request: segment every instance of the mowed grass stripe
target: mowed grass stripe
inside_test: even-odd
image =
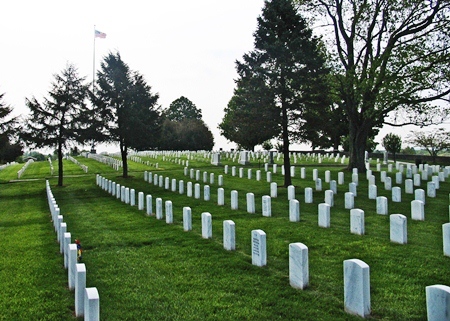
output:
[[[1,185],[0,194],[0,201],[2,205],[0,212],[0,242],[2,246],[2,253],[0,261],[0,320],[75,320],[72,315],[74,306],[73,295],[67,288],[67,273],[63,266],[63,259],[59,252],[59,245],[56,241],[56,235],[53,229],[46,199],[44,182],[25,182]]]

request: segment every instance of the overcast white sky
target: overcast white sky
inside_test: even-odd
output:
[[[0,63],[0,93],[5,93],[4,101],[14,107],[14,115],[25,115],[28,111],[24,103],[25,98],[34,96],[41,101],[47,94],[54,74],[61,72],[69,61],[77,66],[81,75],[92,81],[94,54],[94,28],[107,34],[106,39],[96,39],[95,63],[98,69],[101,59],[110,51],[119,51],[123,59],[131,68],[143,74],[154,92],[160,95],[159,104],[167,109],[171,102],[181,96],[187,97],[202,111],[203,119],[215,136],[215,149],[222,148],[227,149],[236,147],[219,134],[217,127],[223,116],[223,111],[232,95],[236,76],[235,59],[241,59],[243,54],[253,49],[253,33],[256,28],[256,21],[264,4],[264,0],[174,0],[170,1],[154,0],[143,1],[133,0],[122,2],[99,0],[81,0],[72,2],[57,0],[26,1],[8,1],[2,4],[0,23],[1,56]],[[377,139],[378,142],[391,129],[383,129]],[[402,137],[412,128],[404,128]],[[303,145],[303,151],[310,148]]]
[[[47,95],[54,74],[62,71],[69,61],[78,67],[80,75],[85,76],[89,82],[93,78],[94,28],[107,34],[106,39],[96,39],[95,62],[98,69],[101,59],[110,51],[119,51],[123,59],[131,68],[143,74],[153,91],[160,94],[159,104],[166,109],[172,101],[182,96],[189,98],[202,111],[204,120],[215,136],[216,148],[233,148],[235,144],[227,145],[226,139],[220,136],[217,127],[223,116],[223,111],[232,95],[236,76],[234,61],[253,48],[253,33],[256,28],[256,21],[264,4],[264,0],[229,0],[223,1],[201,0],[144,1],[132,0],[122,2],[99,0],[63,1],[45,0],[37,1],[28,0],[24,1],[9,1],[2,4],[0,23],[1,54],[0,65],[0,93],[5,93],[4,101],[12,106],[16,115],[28,113],[24,100],[33,96],[40,100]]]

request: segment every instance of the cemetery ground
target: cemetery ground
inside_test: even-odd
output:
[[[360,320],[344,311],[343,260],[360,259],[370,266],[371,320],[427,320],[425,286],[450,283],[449,257],[443,255],[442,224],[449,222],[449,181],[442,182],[435,198],[426,197],[425,221],[411,220],[411,205],[414,195],[406,194],[402,185],[402,203],[391,202],[391,191],[384,190],[379,173],[374,171],[379,195],[389,198],[389,214],[399,213],[407,217],[408,242],[403,245],[390,242],[389,215],[376,215],[376,201],[368,199],[368,185],[364,174],[360,174],[355,207],[365,211],[365,235],[350,234],[350,210],[344,208],[344,195],[351,180],[351,172],[345,172],[345,183],[339,186],[331,212],[331,224],[329,228],[318,227],[318,204],[324,202],[324,192],[328,187],[323,178],[325,170],[330,170],[332,179],[336,180],[344,165],[303,161],[298,163],[293,183],[296,187],[296,197],[300,202],[300,222],[290,222],[287,190],[279,186],[277,198],[272,198],[272,217],[261,216],[261,196],[271,194],[262,164],[240,165],[224,159],[223,164],[246,168],[244,177],[225,175],[223,166],[211,166],[207,159],[190,160],[189,168],[215,174],[215,180],[211,187],[210,201],[203,201],[203,177],[198,181],[184,175],[184,166],[160,157],[143,159],[153,164],[147,165],[130,161],[130,178],[124,179],[110,166],[82,157],[76,159],[89,167],[88,175],[70,161],[64,160],[64,187],[56,187],[57,178],[51,175],[48,162],[35,162],[29,166],[19,181],[15,181],[21,165],[13,165],[0,171],[0,239],[2,246],[0,278],[0,320],[74,320],[74,293],[67,288],[67,275],[51,221],[45,190],[45,179],[49,180],[53,193],[73,239],[81,239],[88,287],[97,287],[100,297],[100,318],[104,320]],[[169,224],[120,201],[96,185],[96,173],[121,185],[152,195],[154,212],[156,198],[173,202],[173,224]],[[303,242],[309,249],[309,286],[302,291],[289,286],[289,243]],[[202,197],[196,199],[144,181],[144,171],[187,182],[201,183]],[[267,234],[267,265],[263,267],[252,266],[251,230],[262,229]],[[223,220],[233,220],[236,225],[236,251],[226,251],[223,247]],[[323,182],[323,190],[314,192],[312,205],[304,202],[304,188],[316,186],[312,178],[312,169],[316,167]],[[212,214],[212,239],[203,239],[200,216],[204,211]],[[187,205],[192,209],[192,231],[183,231],[182,209]],[[224,175],[225,206],[217,206],[218,175]],[[246,212],[246,195],[249,191],[255,194],[256,214]],[[239,210],[230,210],[230,190],[238,190]],[[284,180],[279,169],[272,179],[281,186]],[[254,179],[257,168],[262,171],[261,182]],[[306,166],[306,179],[300,179],[300,169]],[[253,179],[247,179],[247,168],[253,168]],[[395,185],[395,170],[389,174]],[[426,182],[419,187],[426,190]]]

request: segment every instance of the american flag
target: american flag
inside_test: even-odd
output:
[[[102,39],[106,38],[106,34],[97,30],[95,30],[95,37],[98,38],[104,38]]]

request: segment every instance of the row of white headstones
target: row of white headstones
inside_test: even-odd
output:
[[[66,159],[70,160],[72,162],[77,165],[86,173],[88,173],[88,166],[83,164],[73,157],[69,155],[65,157],[67,158]]]
[[[23,174],[30,164],[34,162],[34,160],[33,159],[29,159],[22,167],[17,173],[18,179],[20,179]]]
[[[370,289],[369,266],[364,262],[357,259],[344,261],[344,298],[345,310],[350,313],[359,315],[364,317],[370,314]],[[289,265],[290,283],[295,288],[303,289],[309,284],[308,248],[303,243],[293,243],[289,245],[290,259]],[[442,285],[426,287],[427,303],[429,320],[441,320],[442,313],[449,311],[449,306],[441,302],[438,309],[435,301],[442,297],[442,291],[450,298],[450,288]],[[266,233],[261,230],[252,230],[252,265],[263,266],[267,264],[266,243]],[[135,206],[135,191],[98,176],[97,183],[102,188],[131,206]],[[400,214],[392,214],[390,218],[391,224],[391,242],[406,243],[406,217]],[[223,223],[223,242],[225,250],[235,250],[235,226],[233,221],[226,219]],[[148,182],[163,188],[163,181],[166,189],[172,187],[172,191],[176,191],[176,180],[156,174],[145,172],[144,179]],[[351,233],[364,234],[364,212],[359,209],[351,209]],[[212,218],[210,213],[202,213],[201,219],[202,225],[202,238],[212,238]],[[332,205],[323,202],[319,207],[319,226],[329,227],[329,209]],[[183,207],[183,226],[185,231],[192,230],[192,219],[190,207]],[[297,200],[290,198],[290,221],[299,221],[299,204]],[[173,223],[172,201],[165,201],[166,224]],[[162,198],[156,198],[156,219],[163,219],[163,213]],[[267,195],[263,200],[263,216],[270,216],[270,202],[264,203],[264,199],[271,199]],[[450,222],[444,230],[449,231],[444,242],[444,253],[446,248],[450,249]],[[139,192],[138,197],[138,210],[144,210],[144,192]],[[152,196],[147,194],[146,199],[148,216],[152,214]],[[237,191],[232,191],[232,208],[237,209]],[[195,184],[196,198],[200,198],[200,184]],[[180,179],[179,184],[179,193],[184,194],[184,183]],[[188,182],[187,196],[192,196],[192,183]],[[249,196],[253,193],[247,193],[247,209],[254,208],[254,204],[249,206]],[[219,193],[219,206],[221,197],[224,193]],[[204,181],[208,176],[204,171]],[[271,190],[276,186],[271,183]],[[212,172],[209,177],[213,181]],[[326,191],[328,195],[334,195]],[[350,194],[346,193],[346,197]]]
[[[48,179],[46,182],[46,188],[48,203],[51,214],[54,227],[60,247],[60,252],[64,258],[64,267],[68,272],[68,286],[70,290],[74,290],[75,296],[75,313],[76,317],[84,316],[84,320],[99,320],[100,316],[100,311],[99,294],[96,287],[86,287],[86,267],[84,263],[78,263],[77,258],[77,244],[72,242],[72,237],[70,232],[68,232],[67,225],[63,220],[63,215],[60,214],[60,209],[56,202],[50,187]]]

